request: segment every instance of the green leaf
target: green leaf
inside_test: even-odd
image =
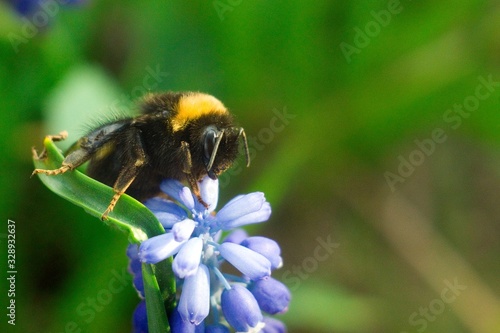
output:
[[[51,190],[62,197],[83,208],[89,213],[100,218],[102,214],[107,208],[114,194],[113,189],[91,178],[76,170],[72,170],[60,175],[50,176],[43,174],[38,174],[41,181]],[[109,214],[108,219],[103,222],[117,227],[128,234],[131,242],[138,244],[146,239],[165,233],[164,229],[152,212],[141,203],[133,198],[124,194],[119,200],[113,211]],[[34,163],[36,168],[51,170],[59,168],[64,158],[60,151],[55,145],[51,137],[47,136],[44,141],[45,149],[38,160],[34,155]]]
[[[170,328],[166,314],[166,309],[161,295],[160,288],[153,269],[154,266],[149,264],[142,264],[142,271],[144,284],[144,288],[146,300],[146,305],[148,321],[148,328],[150,333],[170,332]],[[175,299],[175,291],[173,295]],[[176,303],[169,303],[173,305]]]
[[[43,174],[37,174],[42,182],[51,190],[62,197],[83,208],[91,214],[99,218],[108,206],[114,194],[113,189],[85,175],[77,170],[73,170],[62,174],[50,176]],[[142,266],[147,305],[149,331],[153,333],[166,333],[170,332],[167,314],[175,307],[175,279],[171,267],[172,259],[170,258],[155,265],[143,264]],[[146,239],[165,233],[164,229],[152,212],[141,203],[127,195],[122,195],[114,209],[108,216],[108,220],[103,221],[109,225],[115,226],[128,234],[130,242],[138,244]],[[51,170],[60,168],[64,157],[54,143],[53,136],[47,136],[44,141],[44,149],[39,156],[34,150],[34,163],[36,168]]]

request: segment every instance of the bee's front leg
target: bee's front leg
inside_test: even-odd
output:
[[[195,195],[200,204],[202,204],[208,210],[209,205],[202,199],[199,188],[198,181],[191,171],[192,169],[192,163],[191,154],[189,148],[189,143],[182,141],[181,144],[181,150],[184,156],[184,160],[182,164],[183,166],[183,171],[185,174],[188,182],[194,195]]]
[[[32,172],[32,176],[37,174],[54,175],[62,174],[66,172],[74,169],[78,167],[84,163],[92,157],[93,153],[86,147],[80,147],[72,152],[68,155],[64,159],[60,168],[51,170],[41,169],[36,169]],[[68,134],[65,130],[58,135],[51,135],[46,137],[54,141],[60,141],[66,139]],[[42,159],[46,157],[46,152],[44,149],[39,155],[34,148],[33,151],[33,157],[37,159]]]

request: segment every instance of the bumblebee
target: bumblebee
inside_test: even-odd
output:
[[[57,175],[73,170],[89,160],[87,175],[113,188],[115,193],[101,218],[105,220],[117,203],[122,194],[127,193],[138,200],[143,201],[160,193],[159,183],[164,179],[171,178],[187,182],[200,203],[207,207],[201,198],[198,182],[207,175],[213,180],[230,167],[238,155],[240,138],[243,140],[248,167],[250,162],[247,139],[243,128],[235,126],[233,116],[219,100],[210,95],[197,92],[165,93],[147,94],[139,105],[141,116],[116,120],[96,128],[78,140],[69,150],[60,168],[52,170],[34,169],[33,174]]]

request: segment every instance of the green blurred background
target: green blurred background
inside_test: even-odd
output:
[[[1,219],[2,326],[13,332],[131,332],[131,314],[138,300],[125,269],[127,237],[47,190],[38,179],[29,177],[33,168],[30,147],[41,147],[44,135],[68,129],[71,143],[94,122],[108,114],[129,112],[131,103],[146,91],[197,90],[216,95],[232,110],[250,138],[253,160],[250,169],[233,168],[223,178],[220,205],[235,195],[257,190],[265,192],[274,210],[270,221],[250,231],[276,239],[282,247],[285,266],[272,274],[290,286],[294,296],[288,313],[280,317],[292,332],[500,332],[500,193],[500,4],[496,1],[285,1],[263,2],[227,0],[202,2],[160,1],[91,1],[65,6],[53,1],[22,19],[9,3],[0,2],[0,51]],[[16,222],[16,327],[6,325],[6,238],[8,218]]]

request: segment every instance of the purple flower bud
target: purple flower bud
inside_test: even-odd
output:
[[[221,256],[235,267],[241,272],[252,280],[256,280],[270,275],[271,264],[269,260],[260,254],[252,250],[237,244],[226,242],[219,245],[219,249]]]
[[[240,244],[256,252],[261,254],[268,259],[271,263],[271,268],[276,269],[281,267],[283,263],[282,257],[280,256],[281,252],[280,248],[277,242],[271,239],[264,237],[256,236],[252,237],[248,237]]]
[[[229,324],[238,332],[247,332],[250,328],[254,328],[262,322],[263,317],[257,302],[252,294],[244,287],[240,285],[232,285],[232,288],[224,290],[221,296],[221,305],[224,316]]]
[[[178,313],[178,308],[175,308],[169,318],[169,323],[171,328],[171,332],[182,333],[204,333],[204,321],[198,325],[194,325],[188,321],[183,320],[179,312]]]
[[[139,259],[143,262],[154,264],[171,256],[177,253],[185,242],[186,241],[179,242],[175,241],[173,233],[166,233],[161,235],[153,237],[142,242],[139,249]]]
[[[173,270],[177,277],[182,278],[195,274],[197,270],[200,263],[203,244],[202,239],[198,238],[192,238],[183,246],[175,257],[172,266]]]
[[[251,293],[253,294],[262,310],[270,314],[274,314],[286,312],[291,298],[290,290],[281,282],[270,277],[252,282],[248,287]]]
[[[196,224],[193,220],[189,219],[186,219],[182,221],[175,224],[172,228],[172,234],[174,235],[174,239],[178,242],[185,241],[189,239],[193,232]]]
[[[227,236],[224,240],[224,242],[229,242],[237,244],[239,244],[248,237],[248,235],[246,231],[242,229],[235,229],[234,231]]]
[[[133,316],[133,332],[136,333],[148,333],[147,313],[145,300],[142,300],[137,306],[134,311]]]
[[[285,333],[287,332],[286,327],[282,322],[278,320],[273,318],[265,317],[264,320],[265,326],[262,330],[261,333]]]
[[[221,324],[213,324],[215,325],[210,325],[205,327],[205,332],[203,333],[230,333],[230,329],[225,326]]]
[[[222,230],[230,230],[247,224],[263,222],[267,220],[271,213],[270,203],[266,202],[263,192],[255,192],[245,195],[241,195],[236,197],[226,204],[217,214],[217,221]]]
[[[209,272],[207,266],[201,264],[195,274],[185,278],[178,306],[179,313],[184,320],[196,325],[200,324],[207,316],[209,312],[210,294],[210,285]]]

